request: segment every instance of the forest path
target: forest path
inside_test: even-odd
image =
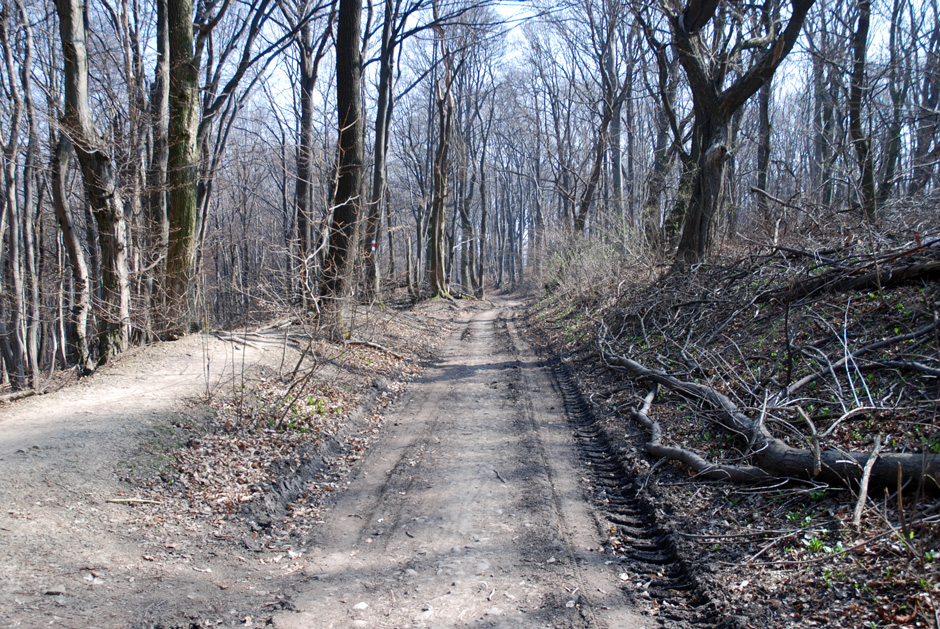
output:
[[[567,421],[563,400],[549,369],[517,332],[517,303],[499,302],[485,311],[463,311],[458,331],[444,346],[438,361],[417,380],[387,418],[386,434],[369,452],[350,485],[338,498],[308,550],[303,578],[291,599],[294,609],[275,614],[274,625],[283,629],[318,627],[646,627],[652,620],[640,617],[622,596],[616,568],[599,549],[603,538],[581,487],[577,448]]]

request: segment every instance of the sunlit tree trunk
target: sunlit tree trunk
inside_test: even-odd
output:
[[[102,309],[100,314],[98,363],[102,364],[127,347],[130,330],[130,294],[127,267],[126,229],[123,202],[117,186],[111,155],[94,127],[88,102],[88,74],[86,40],[83,19],[83,0],[57,0],[65,70],[65,113],[63,119],[64,126],[74,139],[74,147],[81,166],[86,192],[96,225],[101,258]]]

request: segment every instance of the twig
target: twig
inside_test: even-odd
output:
[[[781,534],[791,533],[793,529],[778,529],[774,530],[762,530],[743,533],[715,534],[694,534],[677,531],[674,533],[679,536],[692,539],[729,539],[759,537],[772,534],[776,535]],[[808,529],[801,529],[802,532],[806,532]]]
[[[870,457],[864,466],[862,478],[860,482],[859,497],[853,515],[853,525],[857,531],[860,526],[860,522],[867,498],[870,477],[872,468],[882,448],[882,435],[878,434],[875,439],[874,447]]]
[[[155,500],[136,498],[112,498],[105,501],[106,503],[125,504],[152,504],[157,505],[162,503]]]
[[[804,529],[795,530],[785,535],[775,538],[763,546],[759,551],[744,562],[743,565],[747,565],[749,566],[762,554],[782,540],[790,538],[800,533],[804,532]]]
[[[780,400],[791,395],[798,390],[828,373],[833,368],[841,367],[849,359],[853,359],[880,348],[913,339],[924,335],[938,328],[940,322],[934,322],[924,327],[907,334],[898,335],[862,347],[849,354],[825,369],[818,371],[803,378],[788,387],[777,396],[774,405],[777,406]]]

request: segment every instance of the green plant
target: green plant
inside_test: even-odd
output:
[[[793,512],[791,511],[786,514],[785,518],[790,522],[798,525],[802,528],[809,526],[812,522],[812,514],[804,514],[797,512]]]
[[[825,543],[818,537],[814,535],[808,539],[804,539],[804,543],[811,552],[816,553],[822,551],[825,547]]]

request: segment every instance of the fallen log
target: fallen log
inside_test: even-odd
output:
[[[757,301],[766,303],[774,300],[792,302],[811,295],[828,294],[867,290],[878,290],[906,284],[919,280],[935,280],[940,278],[940,260],[926,259],[885,264],[872,268],[871,264],[849,269],[836,269],[828,271],[817,277],[791,283],[789,286],[762,294]]]
[[[795,448],[774,437],[764,425],[750,420],[728,397],[709,386],[680,380],[660,370],[646,367],[631,359],[601,348],[602,355],[610,367],[629,373],[638,378],[656,383],[702,402],[718,411],[719,420],[726,429],[747,436],[754,449],[752,456],[760,469],[771,476],[811,479],[839,485],[856,485],[861,479],[872,454],[829,449],[815,452],[811,449]],[[940,492],[940,456],[923,454],[880,453],[870,467],[870,481],[873,485],[894,489],[902,482],[912,479],[927,490],[935,493]]]

